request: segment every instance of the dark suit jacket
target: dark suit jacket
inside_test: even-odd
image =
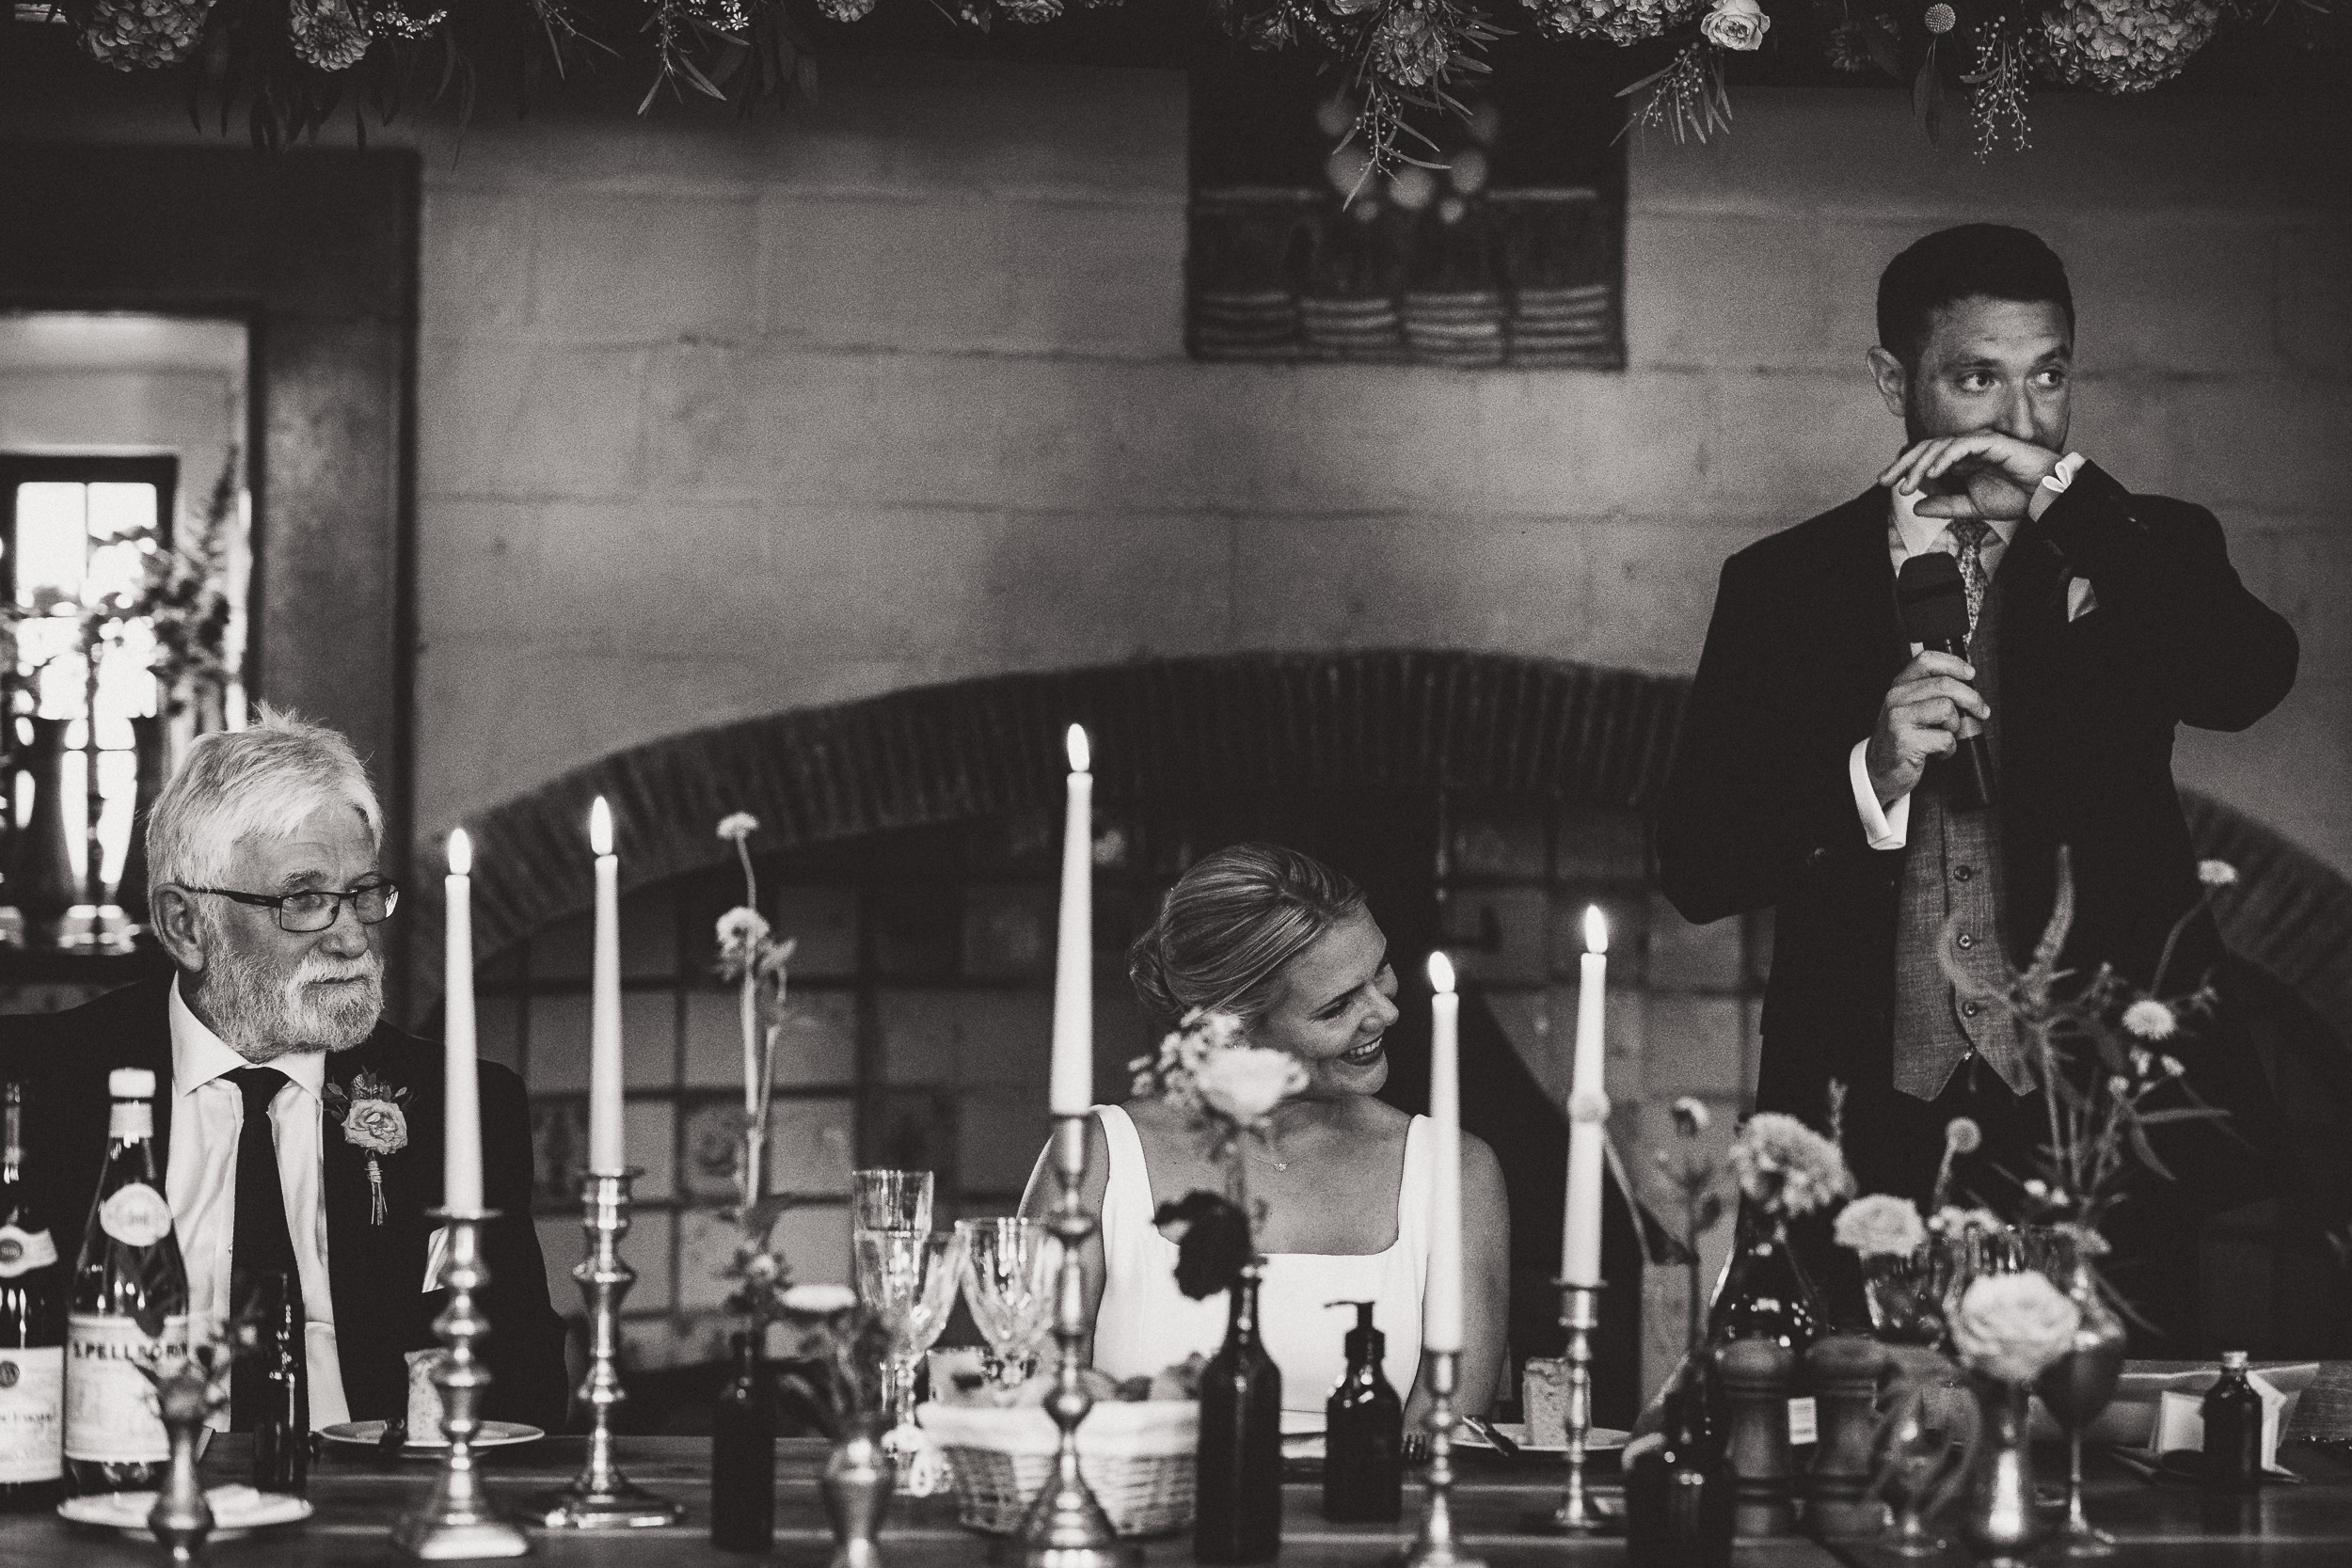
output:
[[[1820,1122],[1828,1079],[1889,1092],[1898,885],[1904,851],[1871,851],[1860,825],[1848,773],[1851,747],[1871,733],[1885,691],[1910,655],[1895,604],[1887,492],[1876,490],[1748,547],[1727,561],[1657,829],[1662,889],[1685,917],[1700,923],[1764,906],[1776,906],[1774,958],[1764,1008],[1758,1104]],[[2071,845],[2079,905],[2064,961],[2086,972],[2103,960],[2145,986],[2172,925],[2200,895],[2195,861],[2169,768],[2175,724],[2242,730],[2277,705],[2293,683],[2298,648],[2292,627],[2240,585],[2213,515],[2179,500],[2133,495],[2088,464],[2040,519],[2022,524],[2001,563],[1999,799],[2008,939],[2017,960],[2038,938],[2052,907],[2057,847]],[[2221,1030],[2180,1045],[2200,1090],[2236,1114],[2240,1130],[2259,1144],[2277,1117],[2258,1065]],[[2221,949],[2213,921],[2201,914],[2184,936],[2163,990],[2185,991],[2217,964]],[[2097,608],[2069,624],[2064,604],[2069,571],[2092,582]]]
[[[328,1081],[345,1085],[362,1069],[411,1092],[405,1106],[410,1144],[380,1161],[389,1216],[381,1227],[372,1225],[365,1156],[328,1117],[322,1129],[329,1272],[342,1374],[353,1419],[397,1418],[406,1411],[405,1352],[437,1345],[432,1323],[448,1292],[421,1291],[442,1178],[444,1073],[441,1047],[381,1023],[363,1045],[329,1057]],[[93,1200],[106,1141],[109,1070],[119,1067],[149,1068],[157,1073],[156,1146],[159,1164],[168,1162],[172,1102],[167,978],[131,985],[64,1013],[0,1018],[0,1074],[23,1077],[38,1099],[26,1124],[28,1175],[66,1253],[76,1247]],[[506,1068],[483,1063],[479,1077],[486,1204],[503,1214],[484,1232],[484,1256],[491,1279],[479,1300],[492,1332],[477,1344],[493,1376],[482,1415],[555,1429],[563,1422],[568,1397],[564,1325],[551,1307],[531,1209],[532,1168],[528,1114],[521,1082]]]

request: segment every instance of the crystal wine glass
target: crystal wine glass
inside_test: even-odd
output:
[[[889,1332],[887,1416],[891,1431],[911,1425],[915,1369],[945,1328],[955,1301],[962,1269],[961,1239],[954,1232],[925,1233],[909,1230],[865,1229],[853,1236],[855,1270],[859,1296]]]
[[[1883,1544],[1894,1556],[1911,1559],[1937,1557],[1947,1544],[1927,1523],[1940,1495],[1949,1487],[1955,1464],[1965,1457],[1967,1395],[1947,1378],[1919,1384],[1905,1394],[1883,1435],[1883,1456],[1899,1502],[1892,1538]]]
[[[1008,1386],[1019,1386],[1031,1373],[1044,1338],[1054,1323],[1056,1273],[1049,1233],[1042,1223],[1029,1218],[989,1218],[959,1220],[955,1228],[963,1244],[966,1297],[976,1321],[992,1348],[998,1380]]]
[[[859,1231],[873,1229],[929,1233],[931,1228],[934,1178],[930,1170],[858,1169],[852,1172],[853,1229]]]

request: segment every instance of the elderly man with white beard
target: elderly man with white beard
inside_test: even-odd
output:
[[[440,1050],[383,1022],[382,939],[400,890],[378,867],[383,815],[360,762],[339,734],[266,709],[251,729],[201,736],[152,808],[147,829],[152,927],[176,972],[53,1016],[0,1019],[0,1075],[28,1081],[40,1109],[27,1118],[27,1173],[53,1220],[72,1232],[89,1211],[106,1141],[109,1071],[130,1066],[156,1073],[155,1141],[199,1322],[236,1318],[273,1273],[299,1286],[312,1427],[405,1415],[409,1353],[434,1348],[442,1238],[427,1213],[440,1203],[443,1069]],[[551,1308],[531,1212],[532,1161],[523,1085],[508,1069],[479,1067],[486,1204],[502,1214],[484,1230],[491,1283],[481,1298],[493,1331],[482,1348],[493,1376],[483,1415],[553,1428],[566,1408],[564,1326]],[[241,1364],[220,1425],[242,1430],[259,1418],[263,1389]]]

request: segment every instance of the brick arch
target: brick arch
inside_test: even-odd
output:
[[[582,824],[597,794],[613,803],[627,885],[644,886],[723,863],[730,853],[712,830],[726,813],[748,810],[762,823],[754,847],[773,850],[1048,806],[1060,800],[1063,729],[1083,721],[1095,738],[1100,794],[1107,801],[1256,786],[1431,787],[1597,806],[1648,807],[1662,784],[1688,693],[1688,678],[1484,652],[1386,650],[1330,654],[1237,654],[977,678],[738,721],[646,743],[595,760],[469,822],[482,849],[475,882],[477,943],[490,953],[590,906],[593,891]],[[2291,988],[2346,1043],[2352,1037],[2352,884],[2314,857],[2216,799],[2183,791],[2197,852],[2232,861],[2244,879],[2215,901],[2227,945]],[[420,990],[437,991],[438,965],[419,965]]]

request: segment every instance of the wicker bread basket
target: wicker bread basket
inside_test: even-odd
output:
[[[1178,1530],[1190,1526],[1194,1515],[1199,1410],[1196,1401],[1098,1402],[1076,1433],[1083,1475],[1120,1537],[1148,1536]],[[950,1465],[962,1526],[1000,1535],[1018,1531],[1030,1503],[1050,1479],[1059,1433],[1042,1408],[945,1405],[933,1402],[918,1407],[917,1423],[940,1444]]]

